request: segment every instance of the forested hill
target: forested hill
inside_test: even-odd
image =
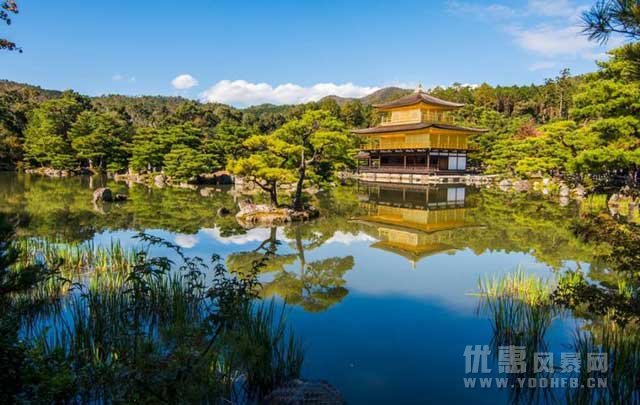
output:
[[[411,93],[414,90],[395,87],[386,87],[360,98],[349,98],[332,95],[325,97],[320,101],[327,99],[335,100],[341,106],[350,102],[358,101],[364,105],[373,105],[388,102]]]
[[[188,177],[201,171],[227,167],[228,159],[247,151],[244,142],[255,135],[269,135],[289,122],[299,120],[310,110],[325,110],[346,129],[373,126],[380,121],[372,106],[408,94],[412,89],[385,88],[360,99],[343,99],[327,97],[317,102],[280,106],[265,104],[242,109],[222,104],[204,103],[179,97],[110,95],[97,97],[87,97],[72,91],[52,91],[2,80],[0,84],[0,166],[49,166],[57,168],[71,168],[88,165],[103,170],[159,170],[176,172]],[[567,70],[539,85],[511,86],[493,86],[486,84],[475,86],[454,85],[429,90],[436,97],[466,104],[452,116],[456,124],[488,129],[473,138],[474,150],[470,160],[487,172],[522,176],[567,174],[584,178],[584,174],[606,179],[624,172],[636,180],[640,161],[640,82],[636,67],[640,44],[635,43],[613,51],[610,61],[601,63],[598,71],[582,76],[571,76]],[[353,136],[353,143],[344,156],[346,164],[359,141]]]
[[[42,89],[41,87],[22,83],[13,82],[8,80],[0,79],[0,94],[4,94],[8,92],[15,91],[28,91],[44,99],[49,98],[59,97],[62,92],[55,90]]]

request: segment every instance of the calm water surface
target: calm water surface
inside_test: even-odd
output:
[[[311,223],[275,228],[241,229],[232,216],[219,218],[215,211],[223,206],[235,211],[237,197],[232,189],[151,189],[94,178],[48,179],[12,174],[0,174],[0,209],[25,215],[20,236],[47,238],[67,243],[91,241],[96,244],[107,244],[116,239],[127,245],[137,244],[132,237],[141,230],[167,239],[184,248],[189,255],[207,257],[214,253],[221,255],[231,270],[242,271],[265,247],[274,246],[278,255],[261,275],[265,294],[290,303],[289,323],[306,344],[304,378],[324,379],[338,387],[350,403],[506,403],[514,395],[511,389],[465,389],[463,383],[465,345],[491,345],[493,333],[488,314],[479,307],[478,279],[519,270],[546,278],[570,268],[589,271],[593,249],[575,238],[569,227],[580,211],[574,204],[564,207],[537,197],[457,186],[422,188],[359,185],[332,189],[330,193],[317,197],[323,218]],[[559,352],[568,346],[580,322],[568,316],[557,316],[545,336],[550,351]],[[96,206],[91,203],[92,189],[105,184],[129,196],[129,202]],[[489,368],[497,369],[493,356]]]

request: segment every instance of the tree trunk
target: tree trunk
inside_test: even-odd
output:
[[[269,191],[270,198],[271,202],[274,207],[278,207],[279,206],[277,192],[277,185],[274,181],[274,183],[272,183],[270,188]]]
[[[304,180],[306,175],[306,165],[304,151],[303,149],[302,153],[300,166],[298,170],[298,176],[299,176],[295,191],[294,202],[293,206],[295,211],[301,211],[304,209],[303,204],[302,193]]]

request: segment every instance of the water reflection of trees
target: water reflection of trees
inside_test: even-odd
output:
[[[224,207],[234,211],[235,207],[233,196],[226,192],[211,192],[208,197],[203,197],[193,190],[173,188],[158,189],[135,184],[130,186],[120,183],[115,183],[104,178],[75,177],[64,179],[51,179],[11,174],[0,177],[0,203],[4,210],[22,214],[29,219],[19,230],[21,235],[43,237],[71,242],[91,239],[97,232],[131,229],[135,230],[158,229],[184,233],[194,233],[203,228],[218,227],[223,236],[244,232],[233,216],[221,217],[216,214],[217,208]],[[93,188],[107,185],[117,192],[127,193],[129,199],[124,203],[101,204],[97,210],[91,203]]]
[[[458,226],[455,231],[446,234],[446,244],[458,250],[469,249],[479,255],[487,252],[500,251],[532,254],[538,261],[560,269],[566,261],[589,263],[595,254],[604,254],[607,250],[607,245],[576,237],[575,224],[580,221],[577,205],[572,205],[564,207],[543,197],[526,193],[507,193],[494,189],[485,189],[465,188],[462,201],[456,197],[461,193],[452,192],[462,186],[440,186],[428,188],[423,188],[384,185],[384,186],[361,188],[359,198],[365,204],[397,210],[409,210],[426,218],[422,213],[446,211],[464,210],[465,226]],[[375,238],[379,237],[377,229],[373,227],[364,227],[365,231]]]
[[[277,237],[277,227],[270,228],[270,237],[261,243],[256,249],[251,251],[234,253],[228,256],[226,263],[230,270],[236,272],[245,272],[252,268],[253,264],[262,260],[261,274],[271,276],[270,280],[263,282],[261,293],[262,297],[278,296],[283,298],[287,303],[300,306],[306,310],[313,312],[324,311],[344,299],[348,293],[344,276],[354,265],[354,256],[334,257],[317,260],[308,261],[305,254],[315,249],[333,235],[333,227],[324,228],[306,224],[300,224],[285,229],[285,238],[291,241],[285,245]]]
[[[528,253],[541,262],[560,269],[567,261],[590,264],[591,274],[609,285],[616,285],[620,278],[611,275],[610,269],[625,266],[630,269],[638,259],[640,249],[632,250],[639,240],[625,236],[634,233],[624,229],[616,233],[618,222],[606,216],[596,220],[581,214],[576,203],[565,207],[539,196],[523,193],[506,193],[493,189],[463,188],[462,199],[457,191],[461,186],[406,189],[402,187],[385,185],[376,187],[334,187],[314,197],[313,203],[321,209],[321,219],[299,228],[308,250],[317,248],[339,231],[346,234],[366,233],[376,239],[381,239],[377,228],[348,220],[361,214],[365,204],[426,212],[440,210],[465,210],[465,222],[473,225],[424,239],[440,243],[457,250],[468,249],[477,254],[495,251]],[[129,229],[139,230],[158,229],[183,233],[194,233],[203,228],[218,228],[224,237],[245,232],[236,222],[233,215],[222,217],[216,214],[217,208],[224,207],[233,211],[236,205],[232,193],[215,191],[204,197],[194,190],[171,188],[159,189],[136,185],[130,187],[101,178],[76,177],[67,179],[52,179],[4,173],[0,178],[0,204],[4,210],[24,214],[27,218],[20,230],[21,235],[43,237],[70,242],[90,239],[98,232]],[[130,201],[120,204],[103,204],[99,212],[91,204],[92,189],[106,184],[118,192],[127,192]],[[607,236],[613,233],[619,236],[613,240]]]

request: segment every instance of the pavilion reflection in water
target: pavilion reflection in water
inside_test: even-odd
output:
[[[475,226],[468,218],[467,196],[473,190],[461,185],[433,186],[419,186],[362,184],[358,188],[358,193],[365,215],[357,217],[353,220],[376,228],[378,241],[371,245],[371,247],[388,251],[402,256],[409,260],[413,267],[423,258],[435,254],[453,252],[459,249],[455,245],[455,232],[461,229]]]

